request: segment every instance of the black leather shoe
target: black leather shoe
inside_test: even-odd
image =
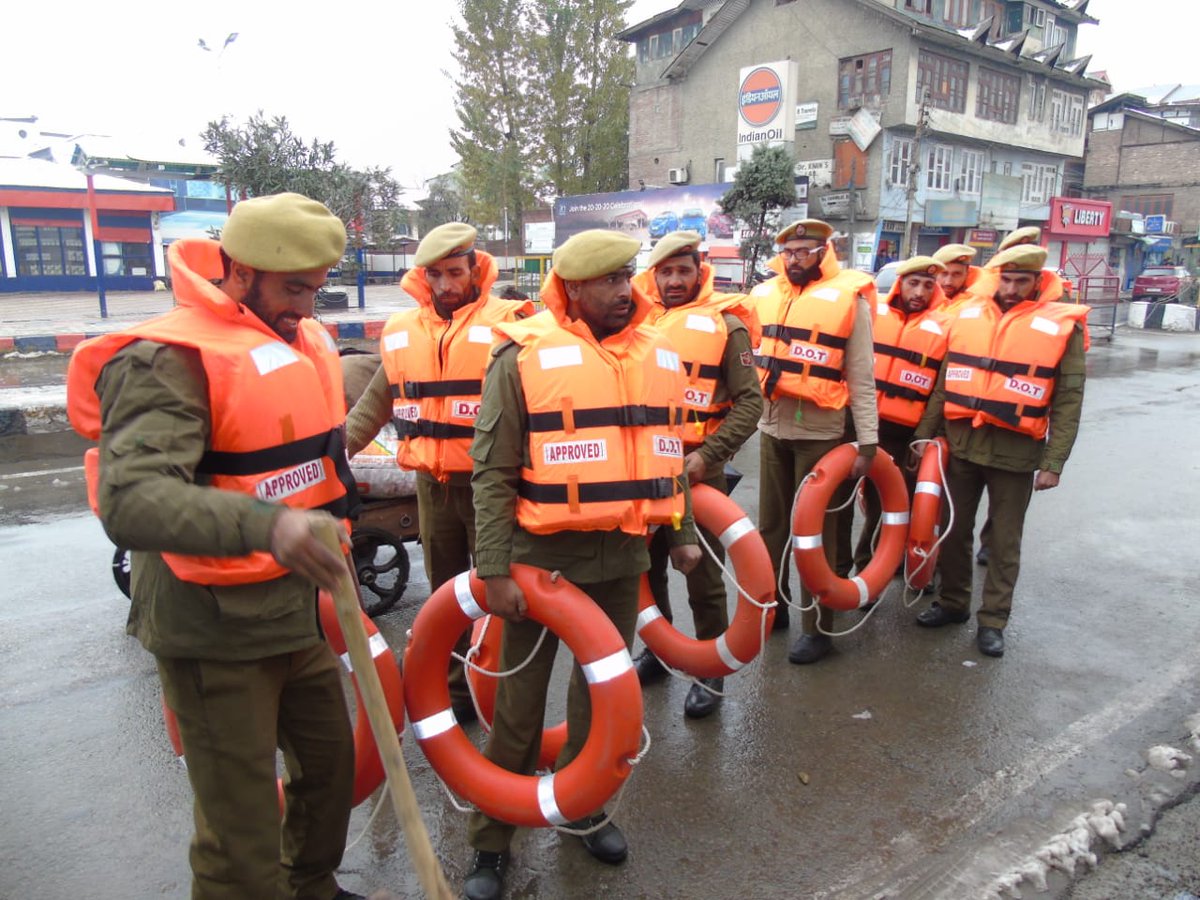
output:
[[[466,877],[464,884],[464,897],[468,900],[498,900],[502,895],[503,879],[509,857],[508,853],[476,851],[473,858],[472,868]]]
[[[954,612],[949,611],[935,600],[928,608],[917,615],[916,620],[918,625],[929,628],[936,628],[951,624],[962,624],[968,621],[970,617],[970,611]]]
[[[983,654],[993,657],[1002,657],[1004,653],[1004,639],[1002,630],[994,627],[980,626],[977,633],[977,644],[979,649]]]
[[[790,623],[790,609],[786,602],[781,598],[777,598],[778,602],[775,608],[775,614],[771,630],[775,632],[787,630]]]
[[[815,663],[827,655],[832,647],[832,641],[829,636],[821,634],[802,634],[793,644],[787,657],[791,663],[801,665]]]
[[[989,561],[990,553],[987,546],[981,546],[976,555],[976,564],[980,566],[987,566]]]
[[[659,682],[667,676],[668,672],[661,662],[647,647],[634,660],[634,667],[638,676],[639,683],[644,686]]]
[[[701,685],[706,685],[714,690],[723,691],[723,677],[715,678],[701,678],[700,682],[692,685],[685,700],[684,709],[685,715],[690,718],[697,719],[704,718],[715,712],[723,697],[707,689]]]
[[[584,848],[596,859],[607,864],[614,865],[622,863],[627,857],[628,847],[625,837],[617,826],[609,820],[603,827],[581,838]],[[567,827],[579,830],[591,828],[604,819],[604,815],[597,815],[572,823]]]

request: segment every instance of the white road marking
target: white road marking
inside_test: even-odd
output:
[[[18,473],[0,475],[0,480],[9,480],[23,478],[60,474],[64,473],[82,471],[85,466],[78,466]]]
[[[1138,717],[1159,706],[1200,674],[1200,667],[1192,657],[1177,661],[1163,673],[1148,673],[1145,679],[1133,685],[1105,707],[1076,721],[1042,747],[1030,753],[1021,764],[999,770],[941,810],[928,814],[931,820],[955,819],[954,840],[969,837],[970,832],[983,818],[1045,780],[1049,773],[1095,746],[1109,740],[1112,734]],[[978,891],[986,879],[976,884],[969,873],[970,859],[962,860],[938,877],[927,871],[921,880],[927,886],[912,894],[911,878],[902,878],[870,896],[940,898],[963,897],[964,888]],[[815,894],[817,898],[834,896],[857,887],[870,886],[896,865],[877,860],[862,867],[860,871]],[[888,842],[892,848],[919,847],[927,855],[944,849],[944,841],[930,842],[929,836],[905,829]],[[986,845],[977,847],[973,855],[977,859],[988,853]],[[1047,823],[1047,837],[1063,823]]]

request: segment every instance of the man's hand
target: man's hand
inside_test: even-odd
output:
[[[697,451],[691,451],[685,457],[685,471],[690,485],[694,485],[703,481],[707,473],[707,468],[706,464]]]
[[[1058,486],[1060,482],[1061,474],[1042,470],[1037,473],[1035,478],[1034,487],[1034,491],[1040,491],[1052,489]]]
[[[926,445],[922,445],[918,447],[910,444],[907,451],[903,465],[906,470],[913,473],[918,471],[921,463]]]
[[[698,544],[688,544],[669,547],[669,555],[673,568],[685,575],[691,572],[701,562],[702,551]]]
[[[867,457],[860,454],[856,457],[851,469],[849,477],[856,481],[862,478],[866,477],[873,463],[874,457]]]
[[[486,587],[486,602],[490,611],[504,620],[516,623],[524,620],[527,612],[527,603],[524,593],[511,576],[494,576],[484,579]]]
[[[329,592],[334,591],[342,578],[348,575],[348,570],[344,559],[327,548],[316,536],[314,532],[317,525],[326,521],[335,521],[340,541],[345,543],[349,540],[343,524],[324,513],[287,508],[278,515],[271,529],[269,539],[270,553],[279,564]]]

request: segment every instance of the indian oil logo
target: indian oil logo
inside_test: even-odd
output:
[[[772,69],[765,67],[759,67],[750,72],[743,81],[739,89],[739,112],[743,121],[754,127],[761,127],[772,121],[780,110],[783,100],[783,88],[778,74]]]

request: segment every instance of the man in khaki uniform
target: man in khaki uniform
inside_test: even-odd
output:
[[[684,400],[685,417],[684,430],[685,468],[691,484],[701,483],[727,494],[728,490],[723,466],[754,433],[762,410],[762,400],[751,349],[760,334],[756,316],[741,303],[745,297],[714,292],[712,266],[700,261],[701,236],[693,231],[671,232],[656,244],[645,271],[633,280],[654,302],[651,318],[678,350],[689,381]],[[688,602],[693,614],[696,639],[715,640],[728,629],[728,597],[720,565],[705,552],[699,565],[687,576]],[[658,607],[667,621],[672,621],[667,572],[669,542],[667,531],[659,528],[650,544],[650,586]],[[689,718],[702,718],[714,713],[722,698],[723,678],[705,678],[690,688],[683,710]],[[647,647],[634,661],[643,686],[661,680],[667,671]],[[723,549],[715,535],[703,531],[708,545],[723,559]],[[708,337],[723,334],[722,347]]]
[[[781,252],[771,265],[782,273],[752,291],[764,336],[758,363],[766,402],[761,420],[759,528],[787,594],[793,497],[804,478],[824,455],[841,443],[846,429],[845,408],[849,406],[860,448],[850,477],[857,480],[868,472],[878,444],[872,329],[873,310],[865,295],[860,273],[842,272],[829,242],[832,227],[820,220],[802,220],[786,227],[775,237]],[[789,661],[798,664],[815,663],[830,651],[833,610],[819,605],[802,616],[802,633],[789,650]],[[844,318],[847,334],[837,334],[816,325],[837,304],[853,304]],[[831,562],[838,557],[838,516],[827,516],[822,541]],[[773,628],[786,628],[789,620],[787,606],[779,605]],[[797,375],[798,386],[784,388],[787,374]],[[840,366],[827,366],[822,361],[841,358]],[[813,599],[806,589],[801,592],[806,605]],[[777,355],[768,358],[768,347]]]
[[[510,573],[510,563],[524,563],[558,571],[595,601],[611,620],[630,647],[635,631],[640,576],[650,567],[644,524],[639,535],[601,524],[595,508],[609,493],[640,485],[631,472],[623,480],[615,469],[634,464],[622,447],[637,441],[642,430],[616,414],[633,402],[648,405],[648,398],[633,398],[605,356],[633,366],[630,346],[662,346],[651,354],[661,367],[673,356],[659,335],[644,325],[651,303],[630,284],[639,242],[614,231],[586,231],[572,237],[555,252],[552,269],[540,293],[547,310],[525,321],[498,329],[514,338],[494,350],[472,448],[477,532],[477,575],[487,583],[487,606],[505,621],[499,669],[511,670],[529,657],[543,628],[525,617],[526,600]],[[499,681],[493,725],[484,756],[510,771],[531,775],[537,763],[547,687],[559,640],[549,633],[538,652],[520,672]],[[546,483],[558,468],[550,454],[532,454],[530,388],[560,375],[564,367],[584,366],[594,390],[586,396],[561,397],[574,423],[566,426],[564,413],[536,412],[538,420],[557,419],[558,425],[537,423],[539,432],[566,432],[571,443],[596,445],[595,464],[582,469],[575,480],[576,500],[567,500],[571,484]],[[475,852],[464,890],[468,900],[495,900],[500,897],[514,826],[475,812],[469,822],[469,841]],[[668,525],[671,561],[685,575],[699,562],[681,455],[667,486],[682,493],[680,529]],[[590,711],[586,681],[575,665],[567,700],[568,739],[555,765],[560,769],[577,756],[588,734]],[[626,859],[627,842],[615,824],[608,822],[582,839],[586,850],[598,860],[615,865]],[[612,430],[584,424],[596,417],[618,423],[620,441],[593,437]],[[574,826],[591,829],[603,821],[602,809]],[[666,407],[642,406],[640,421],[665,413]],[[645,496],[627,498],[640,509]],[[563,500],[548,499],[561,485]]]
[[[973,578],[971,550],[978,503],[987,491],[991,554],[978,615],[977,645],[982,653],[999,658],[1005,651],[1003,632],[1009,618],[1020,565],[1023,524],[1032,492],[1056,488],[1078,432],[1085,382],[1086,308],[1057,302],[1062,289],[1050,273],[1043,273],[1046,251],[1040,247],[1019,245],[995,256],[988,265],[1000,278],[995,298],[967,304],[950,326],[946,361],[915,436],[926,439],[944,431],[950,450],[946,486],[956,517],[941,549],[939,567],[942,577],[940,598],[916,617],[919,625],[936,628],[969,620]],[[1060,341],[1058,346],[1031,348],[1048,335]]]
[[[499,271],[491,255],[475,248],[476,228],[458,222],[440,225],[428,232],[417,247],[415,267],[405,274],[402,287],[417,300],[417,308],[392,315],[381,337],[382,362],[370,384],[347,417],[348,453],[357,454],[393,416],[403,445],[398,464],[417,471],[418,526],[430,591],[470,568],[476,535],[470,478],[469,446],[494,324],[532,311],[531,304],[504,300],[489,295]],[[454,661],[449,674],[453,710],[459,723],[472,722],[476,716],[461,663]],[[455,649],[462,656],[469,648],[469,634],[464,634]],[[395,416],[394,400],[397,408],[410,412]],[[440,405],[437,415],[425,415]]]
[[[339,374],[327,379],[331,390],[301,396],[287,385],[319,381],[315,369],[337,373],[336,347],[311,318],[316,291],[345,250],[345,227],[323,205],[293,193],[241,201],[231,214],[220,241],[178,241],[170,255],[178,307],[164,316],[81,345],[72,361],[70,408],[76,427],[97,400],[101,419],[98,506],[105,530],[116,543],[133,549],[132,601],[127,628],[155,657],[167,704],[176,715],[194,798],[193,898],[351,898],[334,880],[348,832],[355,754],[339,664],[318,626],[317,588],[333,589],[346,563],[313,537],[313,524],[329,515],[263,500],[272,485],[311,483],[315,490],[342,481],[331,508],[340,516],[350,513],[354,497],[339,433],[345,410]],[[313,416],[314,406],[323,409],[329,440],[306,457],[289,434]],[[238,453],[212,451],[234,426],[257,435],[266,450]],[[259,491],[213,487],[235,456]],[[276,747],[283,750],[285,807],[281,824],[276,782]],[[253,346],[248,360],[227,347]],[[89,371],[102,363],[92,396]],[[144,338],[175,333],[178,343]],[[259,411],[249,419],[241,408],[251,402]],[[223,374],[236,367],[244,372],[237,381]]]

